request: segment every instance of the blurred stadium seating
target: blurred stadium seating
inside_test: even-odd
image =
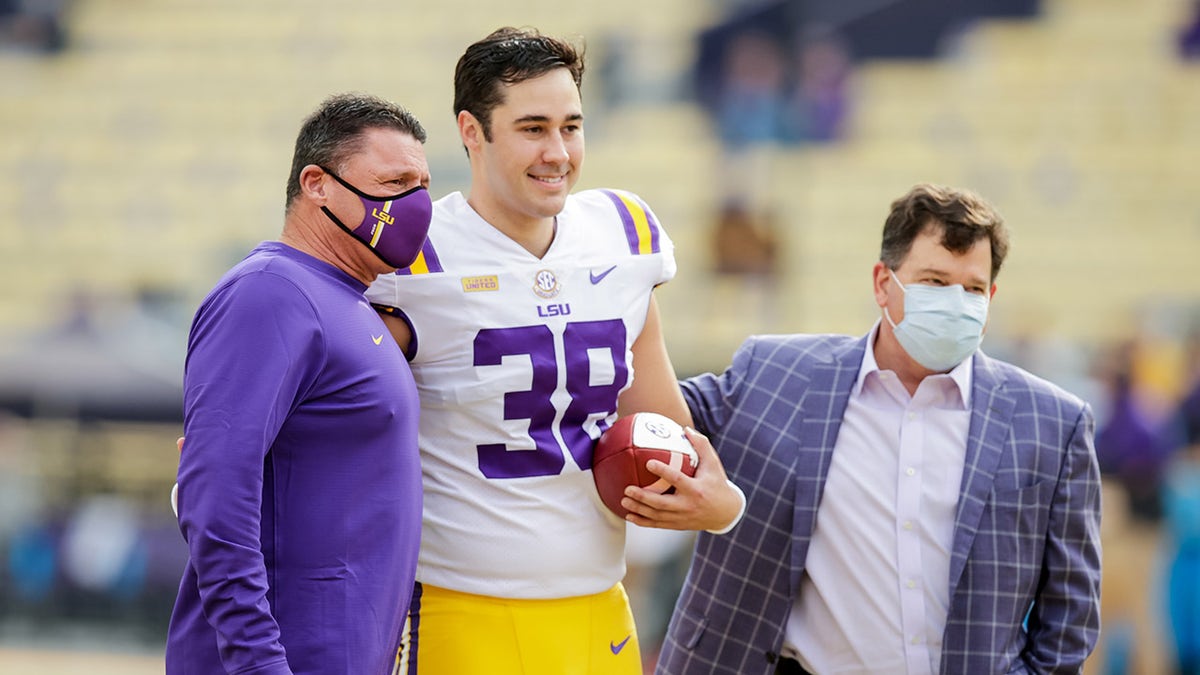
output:
[[[1185,0],[1046,0],[1036,18],[987,18],[964,27],[935,59],[864,59],[853,72],[852,113],[843,142],[767,150],[754,190],[780,217],[784,266],[775,290],[711,274],[709,228],[716,210],[720,151],[711,122],[688,93],[698,34],[724,16],[724,2],[684,0],[586,2],[448,0],[422,7],[384,0],[326,3],[309,0],[74,0],[63,19],[68,48],[54,56],[0,53],[0,396],[14,414],[0,417],[0,465],[27,498],[23,512],[57,537],[96,495],[123,494],[168,571],[144,573],[140,608],[126,611],[160,635],[178,566],[165,500],[174,472],[178,418],[173,415],[189,313],[219,275],[255,243],[278,235],[292,140],[302,117],[330,92],[364,89],[404,103],[427,125],[434,195],[465,187],[466,167],[450,111],[452,66],[464,46],[499,25],[533,25],[555,35],[580,35],[588,44],[591,69],[584,91],[591,144],[581,187],[618,186],[637,191],[653,206],[678,246],[679,277],[659,291],[668,341],[681,374],[722,368],[743,336],[758,331],[864,331],[876,314],[866,290],[886,206],[917,181],[970,186],[995,202],[1014,229],[1014,246],[995,304],[990,343],[1051,334],[1085,351],[1156,322],[1175,328],[1200,315],[1200,285],[1193,272],[1200,234],[1200,66],[1179,61],[1171,43],[1188,7]],[[53,384],[79,389],[91,369],[83,364],[17,383],[17,366],[50,351],[47,362],[73,363],[47,344],[128,368],[102,375],[100,400],[144,376],[163,388],[113,414],[83,415],[81,399],[46,394]],[[87,589],[57,592],[50,607],[15,594],[11,569],[0,574],[1,620],[51,614],[71,600],[102,607],[113,598]],[[0,550],[10,553],[21,529],[13,516],[0,531]],[[76,332],[75,347],[46,341]]]

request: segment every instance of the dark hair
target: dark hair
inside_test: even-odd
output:
[[[902,197],[894,201],[884,225],[880,259],[889,269],[896,270],[907,256],[916,237],[927,231],[940,232],[942,236],[941,246],[957,254],[965,254],[977,241],[988,238],[991,248],[991,281],[996,279],[1009,249],[1009,234],[1002,218],[992,205],[975,193],[965,190],[929,184],[918,184]]]
[[[326,167],[340,172],[343,164],[350,156],[360,151],[364,133],[373,128],[393,129],[409,135],[424,144],[427,134],[420,122],[407,110],[389,101],[364,93],[345,93],[329,97],[305,119],[296,139],[292,165],[287,184],[286,206],[290,207],[295,198],[300,194],[299,173],[310,164]]]
[[[538,77],[557,68],[567,68],[577,87],[581,88],[584,69],[584,52],[563,40],[541,35],[535,28],[522,29],[502,27],[469,46],[456,64],[454,83],[454,116],[464,110],[468,111],[481,123],[486,141],[491,141],[490,123],[492,110],[504,101],[502,86],[521,82]]]

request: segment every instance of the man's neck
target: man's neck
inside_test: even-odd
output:
[[[476,213],[486,222],[498,231],[515,242],[535,257],[540,259],[546,254],[554,240],[557,225],[555,217],[532,219],[523,219],[507,218],[482,208],[478,202],[468,197],[467,202]]]
[[[339,230],[330,220],[327,227],[322,223],[314,222],[315,218],[327,218],[324,214],[319,212],[315,214],[290,214],[286,220],[279,241],[284,244],[329,264],[339,269],[367,285],[373,282],[377,274],[364,263],[364,256],[356,255],[350,250],[349,246],[361,246],[347,234]],[[333,238],[345,239],[344,243]]]
[[[877,365],[880,370],[889,370],[895,373],[910,395],[914,395],[917,389],[924,378],[933,373],[912,359],[899,343],[887,325],[881,325],[875,340],[874,353]]]

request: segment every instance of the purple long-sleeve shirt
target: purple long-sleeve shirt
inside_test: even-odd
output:
[[[167,675],[312,673],[368,675],[390,673],[413,584],[419,539],[422,498],[417,442],[418,399],[408,365],[377,314],[364,299],[365,285],[338,269],[278,242],[262,244],[223,278],[200,306],[191,329],[184,379],[185,445],[179,465],[179,521],[190,552],[169,629],[166,659]]]

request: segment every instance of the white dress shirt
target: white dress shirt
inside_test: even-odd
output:
[[[878,323],[868,339],[868,346],[838,434],[797,597],[786,626],[784,652],[816,675],[862,673],[928,674],[937,673],[949,600],[949,563],[970,418],[971,357],[947,373],[925,378],[911,397],[894,372],[879,370],[873,352]]]

